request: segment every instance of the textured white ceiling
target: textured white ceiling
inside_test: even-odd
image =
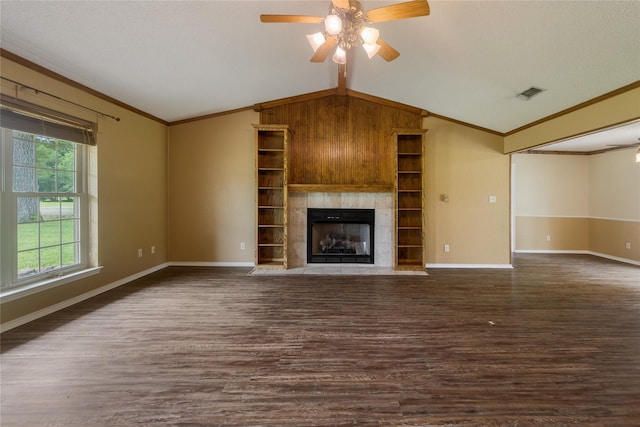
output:
[[[261,24],[258,16],[263,13],[325,15],[330,1],[6,1],[0,1],[2,48],[168,122],[250,106],[254,104],[337,87],[337,66],[329,59],[323,65],[309,62],[312,53],[304,35],[320,30],[319,24]],[[370,60],[358,49],[348,65],[348,88],[428,110],[433,113],[504,133],[639,80],[640,76],[640,1],[430,1],[431,16],[375,24],[382,38],[402,54],[390,64],[378,57]],[[528,101],[517,100],[516,95],[533,85],[547,90]],[[364,10],[399,2],[361,0]]]

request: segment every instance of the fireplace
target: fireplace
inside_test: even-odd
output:
[[[375,209],[342,209],[336,208],[326,209],[308,208],[307,213],[307,263],[353,263],[374,264],[374,249]]]

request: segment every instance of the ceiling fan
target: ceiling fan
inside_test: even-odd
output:
[[[430,9],[427,0],[414,0],[364,11],[359,1],[353,0],[332,0],[329,9],[329,14],[325,17],[298,15],[284,15],[264,14],[259,17],[263,23],[301,23],[324,24],[324,31],[306,36],[314,51],[311,62],[324,62],[330,53],[334,50],[333,61],[343,66],[346,62],[346,52],[352,47],[362,45],[370,59],[377,54],[387,61],[392,61],[399,56],[399,52],[379,38],[379,30],[365,25],[368,24],[429,15]]]

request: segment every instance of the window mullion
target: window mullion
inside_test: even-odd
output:
[[[88,209],[86,166],[88,151],[83,145],[59,140],[44,141],[37,135],[28,138],[10,129],[2,129],[2,185],[0,233],[2,240],[0,248],[1,285],[3,292],[30,288],[49,281],[54,276],[76,271],[88,267]],[[13,146],[23,144],[34,144],[34,155],[21,151],[15,154],[16,149],[28,150],[30,145]],[[21,180],[14,185],[14,175]],[[22,175],[29,168],[32,172]],[[13,191],[23,189],[30,191]]]
[[[1,166],[2,170],[1,179],[2,180],[0,202],[0,207],[2,214],[0,218],[0,284],[3,288],[12,284],[15,280],[17,276],[16,260],[17,252],[17,218],[16,213],[17,199],[12,191],[13,187],[13,144],[11,143],[14,133],[10,130],[0,128],[1,132],[0,137],[2,144],[2,161]]]

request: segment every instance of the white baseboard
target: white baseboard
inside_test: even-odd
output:
[[[515,250],[514,253],[528,253],[551,254],[582,254],[591,255],[599,257],[613,260],[634,265],[640,266],[640,261],[619,257],[597,252],[585,250]]]
[[[440,264],[426,264],[427,269],[432,268],[450,268],[450,269],[454,268],[475,269],[511,269],[514,267],[510,264],[453,264],[444,263]]]
[[[168,262],[159,265],[111,283],[69,299],[60,302],[4,323],[0,325],[0,333],[4,332],[45,316],[73,305],[115,288],[165,268],[168,266]]]
[[[596,252],[589,252],[589,254],[596,256],[613,260],[625,263],[632,264],[638,266],[640,266],[640,261],[624,258],[613,256]]]
[[[585,250],[515,250],[512,252],[517,253],[527,253],[550,254],[588,254],[586,255],[592,254],[592,252]]]

